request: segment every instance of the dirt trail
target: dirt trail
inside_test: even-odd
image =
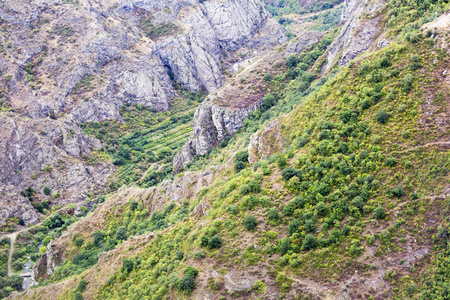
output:
[[[8,276],[9,278],[13,274],[11,266],[12,255],[17,235],[20,233],[27,231],[42,224],[42,222],[40,222],[30,227],[22,228],[24,229],[5,235],[1,236],[0,238],[7,237],[11,238],[10,239],[10,248],[8,258]],[[68,207],[65,206],[58,209],[51,213],[57,213]]]
[[[18,234],[25,231],[29,230],[31,228],[25,228],[23,229],[7,235],[2,236],[4,237],[8,237],[10,240],[10,248],[8,258],[8,277],[12,276],[13,274],[11,266],[12,255],[14,248],[15,243],[17,235]]]
[[[448,142],[438,142],[428,143],[423,145],[419,145],[415,147],[406,149],[401,151],[392,151],[392,153],[396,153],[398,154],[407,152],[412,151],[418,148],[423,148],[435,145],[448,146],[450,147],[450,141],[446,141]]]

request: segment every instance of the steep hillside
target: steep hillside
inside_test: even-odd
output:
[[[163,115],[140,127],[153,131],[156,124],[161,125],[173,114],[187,113],[197,105],[190,100],[198,100],[198,96],[221,87],[239,64],[255,56],[264,54],[277,45],[285,42],[286,38],[279,24],[270,18],[260,0],[242,1],[88,1],[14,1],[1,1],[0,8],[1,27],[0,46],[0,166],[0,190],[3,196],[0,202],[0,224],[7,227],[21,219],[26,224],[36,223],[44,211],[40,208],[81,202],[95,194],[107,191],[108,179],[117,169],[111,163],[121,167],[120,158],[105,150],[108,141],[102,135],[90,136],[80,130],[80,123],[102,122],[120,124],[121,130],[112,139],[124,137],[131,132],[123,130],[126,106],[136,106],[139,111]],[[113,188],[121,185],[123,181],[133,177],[134,167],[115,176]],[[175,145],[169,144],[171,151],[179,149],[187,138]],[[139,159],[156,162],[140,153]],[[51,194],[43,193],[45,187],[50,188]],[[172,171],[165,170],[164,175]]]
[[[395,0],[391,1],[345,1],[342,8],[341,29],[307,32],[261,56],[237,64],[238,71],[226,84],[211,91],[196,110],[196,104],[204,95],[178,81],[173,83],[176,106],[170,111],[155,112],[141,104],[119,106],[117,119],[83,123],[74,133],[86,147],[101,140],[104,149],[84,158],[100,173],[107,153],[119,170],[109,183],[107,195],[89,195],[89,208],[72,206],[55,210],[39,225],[14,236],[0,242],[0,294],[5,297],[20,284],[18,275],[4,280],[5,269],[20,270],[26,260],[36,261],[31,272],[31,283],[36,285],[22,293],[13,292],[8,299],[337,299],[448,299],[449,228],[448,201],[450,194],[450,107],[449,54],[450,6],[444,1],[413,2]],[[206,1],[199,5],[203,14],[215,2],[215,12],[236,7],[253,7],[253,1],[230,1]],[[227,52],[233,52],[236,40],[219,36],[231,47]],[[23,194],[35,202],[33,189],[24,189]],[[278,7],[292,2],[275,1],[269,6]],[[159,29],[170,35],[175,28],[170,26]],[[193,130],[189,135],[187,125],[192,121]],[[43,170],[51,175],[59,168]],[[233,62],[222,60],[224,68]],[[54,188],[42,191],[52,195]],[[256,18],[250,13],[243,20]],[[172,157],[174,175],[170,177]],[[70,144],[63,150],[74,151]]]

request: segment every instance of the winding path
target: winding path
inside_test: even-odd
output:
[[[8,258],[8,277],[12,276],[13,274],[11,264],[12,256],[17,235],[22,232],[30,230],[33,227],[28,227],[30,228],[25,228],[19,231],[3,236],[4,237],[9,237],[10,241],[10,248]]]
[[[435,145],[438,146],[449,146],[450,148],[450,142],[446,141],[448,142],[436,142],[428,143],[423,145],[419,145],[415,147],[414,147],[399,151],[392,151],[392,153],[396,153],[398,154],[407,152],[412,151],[418,148],[423,148]]]
[[[7,237],[10,238],[10,248],[8,258],[8,277],[12,276],[13,274],[11,266],[12,254],[14,250],[15,241],[18,234],[29,230],[42,224],[42,221],[38,223],[33,225],[29,227],[24,228],[21,230],[5,235],[0,237],[1,238]],[[57,213],[68,207],[65,206],[58,209],[51,213]],[[25,273],[20,276],[26,277],[30,277],[32,275],[28,273]]]

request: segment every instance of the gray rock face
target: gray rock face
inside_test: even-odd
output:
[[[38,222],[38,216],[28,199],[20,195],[20,192],[29,186],[36,190],[35,198],[63,204],[83,200],[88,192],[105,185],[108,177],[114,169],[104,163],[100,162],[94,165],[87,165],[81,158],[83,154],[90,155],[94,149],[101,147],[100,141],[85,136],[80,128],[69,121],[44,119],[32,120],[21,118],[11,113],[0,117],[0,173],[0,192],[4,195],[0,200],[0,219],[3,223],[8,217],[22,217],[27,224]],[[58,193],[60,198],[52,198],[43,194],[43,186],[48,186],[53,194]]]
[[[340,66],[346,66],[349,62],[371,46],[378,36],[381,28],[380,20],[381,22],[380,16],[373,18],[363,18],[363,13],[372,14],[378,12],[383,8],[385,4],[383,0],[372,1],[360,0],[346,0],[344,3],[344,8],[341,16],[341,20],[344,24],[340,33],[330,46],[328,53],[328,62],[324,68],[325,71],[329,70],[337,61]],[[343,55],[339,58],[340,53]]]
[[[248,146],[249,160],[251,164],[263,159],[272,154],[278,152],[282,152],[286,144],[286,143],[281,132],[281,124],[279,119],[274,119],[267,124],[265,128],[255,133],[250,137],[250,141]]]
[[[289,42],[286,49],[286,57],[293,54],[298,54],[312,46],[320,41],[324,35],[324,32],[309,32],[300,36],[294,41]]]
[[[213,147],[226,138],[231,136],[236,133],[238,129],[242,127],[245,119],[252,113],[260,107],[261,101],[255,103],[248,107],[239,109],[231,109],[212,104],[212,98],[201,104],[194,115],[193,130],[188,141],[174,158],[174,172],[180,172],[188,163],[192,163],[195,154],[204,155]]]
[[[118,118],[117,109],[126,102],[143,104],[161,111],[168,110],[171,100],[176,94],[167,72],[176,80],[190,90],[196,91],[203,88],[211,92],[224,84],[221,63],[224,51],[234,51],[244,47],[250,50],[267,51],[275,45],[287,41],[280,26],[269,17],[260,0],[192,1],[134,1],[122,0],[117,3],[102,0],[82,1],[78,7],[62,1],[57,1],[60,5],[43,4],[39,1],[9,0],[0,6],[0,15],[11,24],[15,24],[16,28],[9,30],[11,47],[5,50],[8,57],[0,59],[0,65],[3,72],[13,76],[7,90],[11,93],[10,102],[14,108],[24,108],[27,115],[33,118],[48,116],[53,109],[56,113],[76,111],[76,122],[96,121],[111,117]],[[173,30],[162,36],[154,35],[154,42],[144,36],[150,21],[153,27],[170,25]],[[56,47],[42,45],[43,40]],[[31,27],[40,29],[33,31]]]
[[[84,201],[88,192],[104,187],[114,167],[102,162],[90,165],[83,158],[102,146],[98,140],[87,137],[78,126],[79,123],[116,119],[120,120],[119,108],[125,103],[140,104],[161,111],[169,110],[174,98],[179,96],[172,85],[172,79],[194,92],[203,89],[211,92],[224,84],[222,61],[224,51],[250,50],[252,56],[271,50],[273,46],[287,40],[280,27],[264,9],[261,0],[187,0],[110,1],[104,0],[79,1],[79,5],[74,5],[62,0],[46,3],[39,0],[7,0],[0,4],[0,16],[5,22],[4,26],[9,34],[0,36],[5,53],[0,58],[0,86],[5,92],[0,96],[15,113],[0,113],[0,188],[3,196],[0,200],[0,223],[12,216],[23,218],[27,224],[37,222],[39,218],[28,199],[20,195],[20,191],[30,186],[37,191],[35,198],[61,204]],[[145,33],[149,30],[166,26],[173,29],[162,35],[152,35],[153,41]],[[42,188],[47,185],[53,193],[61,195],[58,199],[43,195]],[[219,137],[234,131],[231,125],[220,130]],[[201,138],[195,141],[201,154],[206,150]],[[58,120],[47,118],[53,110]],[[227,122],[216,115],[215,122]],[[239,124],[240,117],[229,121]]]

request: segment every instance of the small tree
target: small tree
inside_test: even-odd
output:
[[[45,195],[50,195],[51,193],[50,188],[46,186],[47,187],[44,187],[43,191]]]
[[[12,275],[9,279],[11,286],[17,289],[19,289],[22,285],[23,281],[23,277],[19,275]]]
[[[390,116],[390,114],[383,110],[380,110],[377,112],[376,119],[379,123],[384,124],[389,120]]]
[[[189,293],[196,288],[195,278],[191,276],[187,275],[183,275],[185,276],[181,279],[180,285],[180,289],[185,292],[188,293]]]
[[[305,221],[305,230],[308,232],[315,232],[316,230],[315,222],[311,219],[309,219]]]
[[[291,54],[286,61],[286,64],[288,68],[295,68],[297,66],[298,60],[297,56],[295,54]]]
[[[280,219],[281,219],[281,214],[278,209],[274,208],[270,208],[272,209],[269,209],[267,216],[269,220],[276,221]]]
[[[78,238],[75,240],[75,244],[77,247],[81,247],[83,245],[84,241],[82,238]]]
[[[376,219],[384,219],[385,217],[385,212],[383,207],[380,206],[378,207],[374,210],[373,217]]]
[[[236,172],[240,172],[242,170],[246,168],[248,161],[248,151],[242,151],[238,153],[237,153],[234,160],[235,164],[235,168]]]
[[[84,299],[82,294],[80,292],[76,292],[73,299],[76,300],[82,300]]]
[[[182,260],[184,256],[184,253],[183,252],[178,250],[179,251],[176,251],[175,255],[178,260]]]
[[[17,260],[13,263],[13,268],[15,271],[19,271],[23,270],[24,266],[24,265],[21,261]]]
[[[287,165],[288,163],[286,158],[283,155],[279,157],[277,161],[278,166],[280,169],[284,169]]]
[[[297,232],[298,229],[301,225],[300,221],[296,219],[295,219],[291,221],[288,226],[288,235],[290,236]]]
[[[395,166],[397,162],[395,158],[387,158],[385,161],[386,166],[393,167]]]
[[[272,75],[270,73],[266,73],[263,77],[263,80],[267,82],[270,82],[272,79]]]
[[[222,242],[219,236],[217,235],[214,236],[209,240],[208,245],[210,249],[219,248],[222,246]]]
[[[129,201],[130,209],[134,211],[137,207],[138,205],[138,203],[133,199],[132,199]]]
[[[134,265],[133,261],[126,258],[123,258],[122,262],[123,264],[123,268],[126,273],[127,273],[131,272],[134,266]]]
[[[81,293],[84,292],[88,284],[86,280],[84,279],[85,278],[81,279],[77,287],[77,291]]]
[[[244,221],[244,227],[248,230],[252,230],[256,227],[258,222],[257,222],[256,218],[252,215],[250,215],[246,217]]]
[[[121,226],[123,227],[119,227],[116,233],[116,239],[121,240],[125,240],[127,237],[127,232],[125,228],[125,227]]]
[[[305,250],[315,249],[317,246],[317,240],[313,235],[309,234],[307,234],[302,244],[302,249]]]

